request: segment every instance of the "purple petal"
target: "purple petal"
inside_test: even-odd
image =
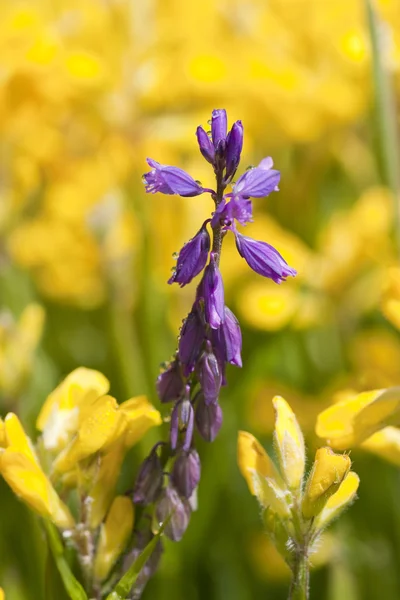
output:
[[[233,195],[236,196],[236,195],[248,197],[263,197],[268,195],[272,192],[276,190],[280,180],[280,172],[271,168],[272,164],[272,159],[269,157],[262,160],[258,167],[252,168],[246,171],[239,179],[233,189]]]
[[[200,151],[203,156],[209,163],[213,164],[215,159],[215,149],[213,144],[211,140],[206,132],[203,128],[199,126],[196,131],[196,134],[199,146]]]
[[[222,382],[222,375],[219,363],[215,355],[210,348],[203,353],[197,366],[197,372],[206,404],[212,404],[217,402]]]
[[[218,331],[219,335],[219,344],[224,353],[224,357],[225,361],[242,368],[241,350],[242,346],[242,336],[239,322],[233,312],[225,305],[225,319]]]
[[[182,397],[184,390],[184,383],[182,377],[179,361],[174,360],[165,371],[164,371],[157,377],[156,387],[159,398],[162,403],[166,403],[171,401],[175,401]]]
[[[233,177],[239,164],[240,160],[241,153],[243,145],[243,126],[241,121],[236,121],[232,127],[227,139],[226,158],[226,174],[225,178],[227,182]]]
[[[202,290],[204,301],[206,322],[214,329],[219,327],[222,323],[224,319],[224,290],[222,277],[216,262],[215,257],[212,252],[210,262],[205,270],[202,283]]]
[[[217,150],[221,142],[225,142],[227,134],[227,117],[225,109],[215,109],[212,113],[212,120],[211,124],[212,138],[215,150]]]
[[[177,265],[176,270],[167,283],[171,284],[175,282],[180,284],[182,287],[187,284],[205,268],[210,248],[210,237],[205,222],[197,234],[188,242],[184,245],[179,254],[177,261]]]
[[[222,409],[218,403],[206,405],[203,395],[200,393],[197,398],[196,405],[196,411],[195,418],[197,430],[205,441],[210,442],[214,441],[222,425],[223,417]]]
[[[199,482],[200,478],[201,465],[199,456],[196,450],[193,449],[188,452],[181,452],[178,456],[174,464],[171,476],[172,483],[180,494],[182,496],[189,499]]]
[[[179,358],[183,366],[183,374],[187,377],[193,370],[201,350],[201,347],[205,338],[205,332],[203,324],[199,316],[197,309],[194,306],[191,312],[186,319],[181,331],[179,342]]]
[[[275,248],[265,242],[253,240],[252,238],[247,237],[235,232],[236,240],[236,245],[240,255],[244,258],[250,267],[256,272],[261,275],[269,278],[277,283],[281,283],[289,276],[295,276],[297,272],[287,264],[283,258]]]
[[[177,167],[163,165],[152,159],[148,158],[147,161],[152,170],[144,175],[146,193],[155,193],[159,192],[170,195],[175,194],[186,197],[197,196],[205,191],[190,175],[183,170]]]

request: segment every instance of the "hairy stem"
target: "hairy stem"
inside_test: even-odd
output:
[[[213,238],[212,251],[215,255],[217,264],[219,267],[223,239],[222,228],[219,223],[213,227]],[[223,199],[223,195],[226,185],[224,182],[222,169],[216,172],[217,188],[216,193],[213,197],[215,204],[216,210]]]
[[[308,551],[306,546],[297,548],[292,569],[292,576],[291,587],[290,585],[288,600],[308,600],[309,596],[309,564]]]

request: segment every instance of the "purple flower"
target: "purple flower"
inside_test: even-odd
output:
[[[204,274],[201,287],[201,291],[204,301],[206,322],[214,329],[219,327],[222,323],[224,319],[224,290],[222,277],[216,262],[216,257],[214,253],[211,253],[210,262],[206,268]]]
[[[183,394],[184,390],[184,383],[182,377],[180,366],[178,360],[174,360],[165,371],[164,371],[157,377],[156,387],[159,398],[162,403],[165,403],[178,400]]]
[[[155,509],[157,519],[160,523],[165,521],[169,516],[170,518],[164,530],[166,536],[173,541],[180,541],[189,524],[191,512],[189,502],[185,499],[181,499],[177,491],[172,485],[168,485],[159,501],[157,503]]]
[[[199,146],[200,151],[203,156],[209,163],[214,164],[215,158],[215,149],[213,144],[210,138],[206,132],[203,128],[199,126],[196,131],[196,134]]]
[[[222,409],[218,403],[212,404],[208,404],[205,402],[203,394],[200,392],[197,397],[196,404],[195,420],[197,429],[200,434],[205,441],[210,442],[214,441],[222,425],[223,417]]]
[[[214,213],[211,222],[211,226],[214,227],[219,224],[229,226],[232,224],[233,219],[235,219],[242,225],[253,221],[252,214],[252,202],[248,199],[237,196],[232,198],[229,202],[221,202]]]
[[[187,398],[178,402],[173,409],[171,416],[170,439],[172,449],[175,450],[177,446],[179,431],[185,431],[185,439],[182,447],[185,451],[189,449],[192,441],[194,421],[194,413],[192,405],[189,398],[190,389],[188,385]]]
[[[137,476],[133,494],[133,499],[134,503],[144,505],[152,504],[157,498],[161,492],[163,483],[163,472],[160,461],[157,455],[156,450],[157,446],[155,446],[148,457],[144,460]]]
[[[193,449],[188,452],[183,451],[178,455],[173,468],[171,478],[173,484],[181,496],[183,496],[188,499],[191,497],[193,492],[199,483],[201,467],[199,455],[196,450]]]
[[[222,146],[224,150],[227,133],[227,117],[225,109],[216,109],[212,111],[211,129],[212,135],[212,139],[214,147],[217,152]]]
[[[165,194],[171,195],[175,194],[186,197],[196,196],[208,190],[201,187],[190,175],[180,168],[162,165],[153,159],[148,158],[147,162],[153,169],[144,175],[145,185],[147,193],[155,193],[159,192]]]
[[[229,181],[234,175],[240,162],[240,158],[243,145],[243,126],[241,121],[236,121],[232,127],[227,137],[226,158],[226,171],[225,180]]]
[[[258,166],[247,170],[237,181],[233,189],[233,196],[250,197],[263,197],[269,195],[272,191],[276,191],[280,178],[280,172],[276,170],[272,169],[273,163],[272,159],[269,157],[262,160]]]
[[[210,342],[207,342],[207,348],[203,353],[199,360],[197,367],[197,372],[206,404],[211,404],[216,402],[218,398],[222,382],[222,374],[220,366],[216,356],[212,351]]]
[[[182,328],[179,341],[179,358],[183,366],[183,373],[186,378],[193,370],[200,352],[205,336],[204,327],[195,305],[185,321]]]
[[[240,255],[245,259],[248,264],[254,271],[263,276],[271,279],[277,283],[281,283],[289,276],[295,276],[297,272],[289,266],[277,250],[266,242],[258,241],[235,232],[236,240],[236,245]]]
[[[182,287],[187,284],[205,268],[210,248],[210,236],[206,228],[207,220],[196,235],[188,242],[182,248],[178,256],[176,269],[168,282],[170,284],[177,282]]]
[[[224,361],[242,368],[241,350],[242,344],[242,337],[239,323],[236,317],[230,309],[225,305],[225,318],[224,322],[219,329],[213,331],[213,335],[212,339],[214,352],[216,353],[217,357],[222,356]]]

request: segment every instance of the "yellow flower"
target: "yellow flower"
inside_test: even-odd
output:
[[[112,567],[125,548],[133,529],[134,521],[134,508],[131,500],[125,496],[117,496],[114,500],[107,515],[105,522],[101,525],[95,560],[94,571],[95,577],[101,581],[106,579]]]
[[[287,402],[282,397],[276,396],[273,401],[276,419],[275,423],[274,436],[275,447],[282,475],[286,482],[289,488],[295,490],[300,488],[304,474],[305,462],[305,453],[304,438],[296,418],[293,412]]]
[[[0,586],[0,600],[5,600],[5,595],[4,591]]]
[[[360,447],[381,457],[393,464],[400,467],[400,429],[388,426],[382,429],[371,436],[361,443]]]
[[[273,511],[282,516],[288,516],[289,510],[284,490],[281,486],[281,479],[273,463],[257,439],[248,432],[240,431],[238,435],[238,464],[242,474],[248,485],[250,492],[257,497],[258,500],[263,507],[271,507]]]
[[[20,497],[38,513],[53,520],[60,528],[70,528],[74,526],[74,521],[68,509],[60,499],[53,487],[41,468],[30,440],[26,435],[16,415],[9,413],[4,420],[5,442],[5,449],[0,450],[0,472],[16,495]]]
[[[343,480],[338,489],[328,500],[321,512],[316,519],[316,526],[319,528],[324,528],[344,510],[355,498],[359,485],[359,478],[357,474],[351,471],[350,471]]]
[[[330,448],[321,448],[317,450],[315,460],[307,482],[302,504],[302,513],[307,520],[319,514],[331,496],[337,492],[342,482],[346,476],[351,466],[351,461],[348,455],[335,454]]]

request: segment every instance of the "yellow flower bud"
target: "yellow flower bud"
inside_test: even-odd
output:
[[[316,519],[315,526],[320,529],[324,528],[346,508],[354,499],[359,486],[359,476],[354,472],[350,471],[340,485],[338,490],[329,498],[323,509]]]
[[[304,474],[305,464],[305,453],[304,438],[296,418],[293,412],[287,402],[282,397],[276,396],[273,400],[273,404],[276,416],[274,434],[275,448],[279,463],[282,475],[288,486],[292,490],[297,490],[300,488]]]
[[[287,492],[284,488],[280,477],[273,463],[265,451],[256,438],[247,432],[239,431],[238,438],[238,462],[239,468],[248,485],[250,492],[255,495],[262,506],[266,507],[270,506],[279,516],[289,516],[289,510],[288,503],[286,498]]]
[[[327,502],[330,497],[338,491],[340,485],[346,476],[351,466],[351,461],[349,456],[344,454],[336,454],[329,448],[321,448],[317,450],[315,460],[307,482],[302,505],[302,511],[305,518],[310,519],[319,514]]]
[[[114,500],[109,511],[105,522],[101,527],[96,556],[95,560],[94,573],[96,578],[101,581],[106,579],[111,569],[116,561],[124,550],[131,534],[133,529],[134,519],[134,508],[131,500],[125,496],[118,496]]]

